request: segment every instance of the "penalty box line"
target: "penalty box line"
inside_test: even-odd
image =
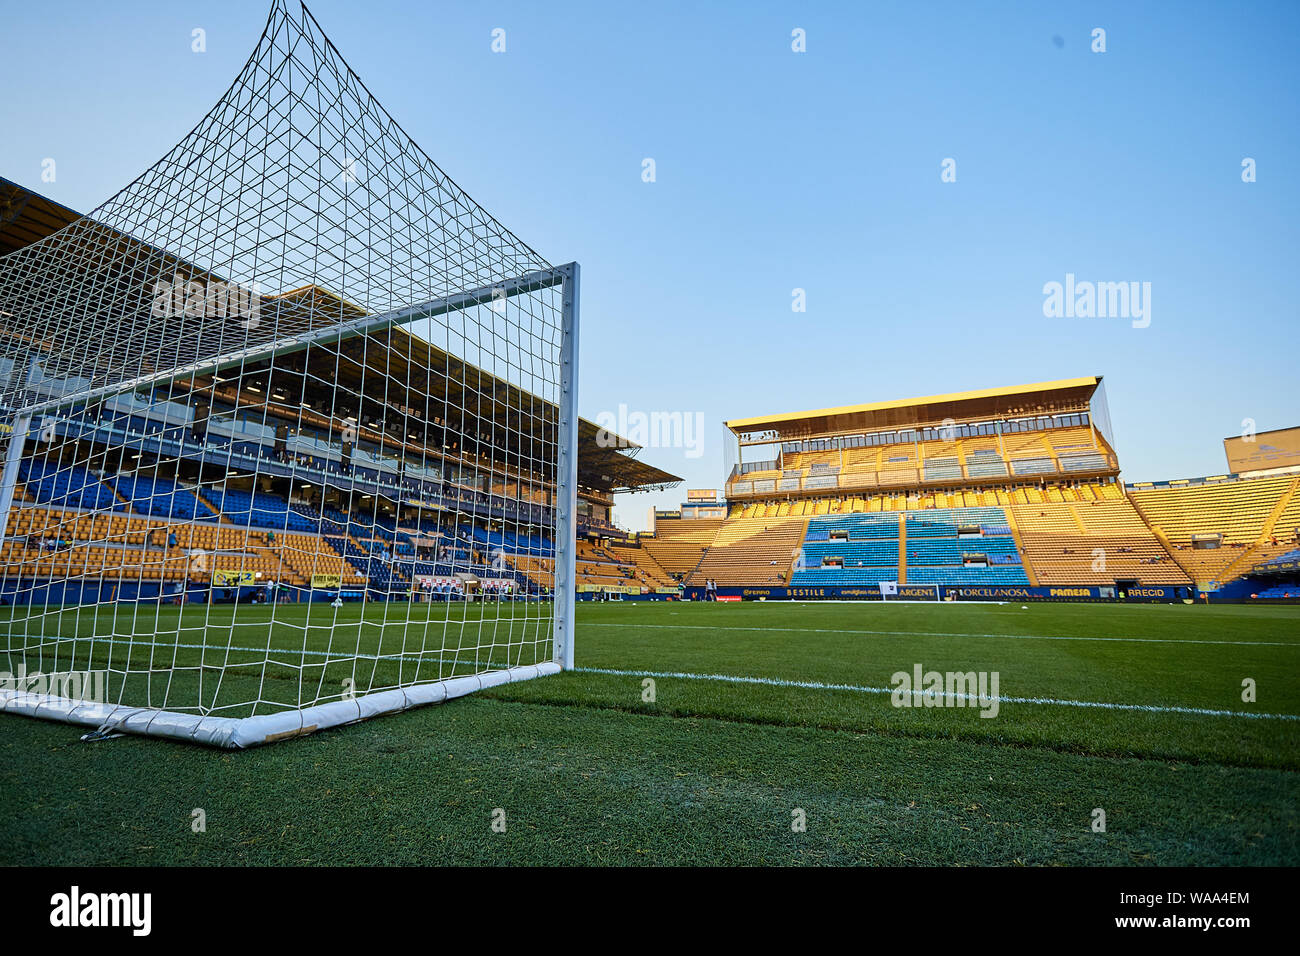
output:
[[[1000,633],[940,632],[891,630],[877,630],[788,627],[777,625],[761,626],[709,625],[668,625],[641,623],[584,622],[581,628],[634,628],[681,630],[692,629],[713,631],[815,633],[874,636],[948,637],[963,637],[1018,640],[1070,641],[1223,645],[1236,646],[1267,646],[1300,648],[1299,642],[1244,641],[1201,639],[1172,639],[1043,635],[1020,635]]]
[[[1300,715],[1248,712],[1167,705],[1132,704],[1037,697],[998,696],[981,698],[978,694],[966,694],[914,690],[909,692],[915,701],[921,701],[928,695],[936,699],[960,700],[974,704],[991,702],[1027,704],[1110,710],[1290,721],[1300,721]],[[575,672],[630,677],[648,677],[658,679],[679,679],[816,690],[838,691],[891,696],[896,689],[869,686],[734,675],[576,667]]]

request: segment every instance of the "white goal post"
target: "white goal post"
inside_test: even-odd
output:
[[[552,267],[455,185],[372,98],[307,11],[276,0],[258,47],[222,101],[166,157],[103,206],[52,235],[0,258],[0,517],[0,712],[71,722],[102,736],[135,732],[239,749],[573,668],[578,454],[577,377],[580,277],[577,263]]]

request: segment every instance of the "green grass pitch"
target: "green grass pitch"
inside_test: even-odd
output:
[[[89,864],[1236,864],[1300,864],[1300,608],[1166,605],[699,604],[627,603],[578,607],[577,670],[238,754],[140,737],[81,744],[79,727],[0,715],[0,863]],[[999,673],[998,716],[982,718],[978,707],[894,707],[887,692],[893,672],[923,670]],[[538,611],[518,607],[495,641],[510,654],[534,654]],[[386,647],[383,606],[339,610],[364,646]],[[276,647],[327,646],[328,631],[289,616],[272,636]],[[225,610],[256,634],[268,609]],[[189,607],[170,627],[192,627],[206,609]],[[426,648],[439,660],[453,660],[459,651],[435,640]],[[1095,809],[1106,811],[1105,833],[1092,829]],[[1245,679],[1255,682],[1256,701],[1242,700]],[[194,810],[203,810],[207,830],[194,833]]]

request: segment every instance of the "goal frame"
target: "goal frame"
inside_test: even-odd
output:
[[[237,718],[83,700],[0,687],[0,713],[17,714],[89,727],[99,734],[129,733],[182,740],[230,749],[244,749],[459,697],[487,688],[552,675],[574,667],[577,475],[579,421],[577,410],[580,276],[579,263],[571,262],[487,286],[222,355],[182,367],[21,407],[14,412],[0,483],[0,515],[7,530],[19,471],[32,421],[64,408],[165,383],[197,374],[236,368],[247,362],[389,329],[518,295],[560,286],[561,304],[556,476],[554,496],[555,524],[551,660],[379,691],[341,700]]]

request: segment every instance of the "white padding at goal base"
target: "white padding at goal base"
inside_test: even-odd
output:
[[[128,733],[171,738],[231,749],[251,747],[470,694],[478,690],[560,673],[560,664],[545,662],[374,693],[351,699],[333,701],[297,710],[288,710],[242,718],[208,716],[85,701],[9,689],[0,689],[0,713],[11,713]]]

